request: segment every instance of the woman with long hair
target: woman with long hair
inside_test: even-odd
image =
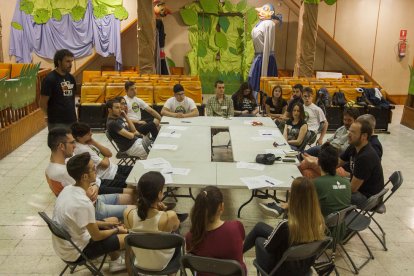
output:
[[[295,103],[292,110],[291,114],[291,118],[287,120],[285,126],[283,135],[286,140],[292,149],[296,150],[302,144],[308,130],[308,127],[305,118],[305,113],[303,104],[299,103]]]
[[[243,252],[249,251],[254,245],[256,250],[256,259],[259,265],[269,273],[275,266],[285,252],[290,246],[307,243],[324,239],[325,225],[323,217],[321,213],[318,197],[313,183],[309,180],[303,177],[299,177],[292,181],[288,212],[288,220],[282,220],[274,229],[270,226],[262,222],[257,223],[250,233],[246,237],[243,248]],[[314,261],[314,258],[292,263],[284,263],[278,270],[276,275],[306,275]]]
[[[161,173],[152,171],[142,175],[138,182],[137,189],[137,207],[126,209],[124,213],[124,220],[125,226],[133,232],[172,232],[178,229],[180,222],[175,211],[164,211],[167,207],[161,202],[163,195],[163,191],[165,180]],[[156,271],[163,270],[168,264],[177,249],[153,250],[135,248],[131,248],[136,256],[135,265],[139,267]]]
[[[231,221],[223,221],[221,217],[224,210],[223,196],[220,190],[214,186],[208,186],[201,190],[196,199],[190,214],[191,222],[190,232],[186,236],[186,243],[187,251],[193,254],[200,256],[222,259],[230,259],[238,261],[246,271],[246,267],[243,261],[243,254],[242,250],[245,234],[243,224],[237,220]]]
[[[254,117],[259,112],[259,108],[256,102],[251,86],[247,82],[243,82],[245,83],[242,83],[239,89],[236,93],[232,95],[233,104],[234,108],[234,112],[235,116]]]
[[[278,121],[282,119],[285,112],[286,112],[287,106],[287,102],[282,96],[282,88],[279,84],[273,88],[271,97],[268,97],[265,103],[266,111],[267,116],[271,117],[274,120],[278,120]]]

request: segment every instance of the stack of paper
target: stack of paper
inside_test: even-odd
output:
[[[265,169],[265,165],[261,164],[254,163],[250,163],[241,161],[237,163],[237,168],[244,169],[249,169],[263,171]]]
[[[244,177],[240,178],[243,183],[251,190],[254,189],[258,189],[268,187],[277,187],[277,186],[282,184],[283,182],[281,181],[265,175],[260,175],[262,176],[250,177]]]

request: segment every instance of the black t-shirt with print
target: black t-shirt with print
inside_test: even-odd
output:
[[[48,104],[48,123],[59,123],[70,124],[77,121],[75,107],[75,103],[76,83],[74,77],[69,73],[64,76],[62,76],[54,70],[48,74],[45,78],[42,83],[41,91],[41,95],[47,96],[49,97]]]
[[[108,117],[107,122],[107,129],[109,133],[109,134],[113,139],[117,146],[118,146],[119,150],[123,152],[128,150],[135,142],[137,138],[137,137],[132,138],[134,139],[129,139],[117,133],[123,129],[129,130],[127,122],[121,117],[117,118]]]
[[[284,99],[281,100],[276,106],[274,105],[271,97],[268,97],[266,100],[265,104],[269,106],[270,112],[270,113],[275,114],[282,114],[283,110],[283,109],[287,104],[286,100]]]
[[[368,198],[373,195],[376,194],[382,190],[384,186],[384,182],[383,171],[380,159],[378,155],[369,143],[361,149],[358,154],[354,146],[350,145],[340,157],[344,161],[348,161],[350,166],[351,180],[353,176],[363,180],[363,182],[358,191],[365,195]]]
[[[251,112],[256,109],[257,105],[257,103],[256,102],[251,100],[247,97],[243,97],[241,101],[237,101],[237,97],[235,93],[232,97],[234,108],[234,110],[241,111],[247,110],[250,112]]]

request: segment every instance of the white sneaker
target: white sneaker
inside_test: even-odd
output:
[[[109,270],[111,273],[121,271],[126,269],[125,261],[123,257],[121,255],[118,259],[111,261],[109,261]]]
[[[279,206],[276,202],[273,202],[269,203],[259,203],[259,206],[266,215],[272,216],[276,218],[280,216],[280,215],[284,213],[284,209]]]

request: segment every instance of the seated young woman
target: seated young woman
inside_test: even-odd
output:
[[[242,83],[239,89],[236,93],[232,95],[233,104],[234,108],[234,115],[236,116],[249,117],[255,117],[258,112],[259,112],[259,108],[256,102],[251,86],[247,82],[243,82],[245,83]]]
[[[190,215],[191,221],[191,226],[190,231],[186,236],[186,248],[189,253],[200,256],[222,259],[230,259],[238,261],[246,272],[246,266],[243,261],[243,254],[242,250],[245,233],[242,223],[236,220],[230,221],[223,221],[221,217],[224,210],[223,196],[220,190],[214,186],[208,186],[200,191],[196,199]]]
[[[309,180],[300,176],[292,182],[288,211],[288,220],[283,220],[274,228],[262,222],[257,223],[252,230],[246,237],[243,248],[243,253],[255,246],[257,263],[267,272],[270,273],[285,252],[290,246],[307,243],[324,239],[325,225],[323,217],[321,213],[318,197],[313,183]],[[276,275],[306,275],[314,261],[313,258],[302,261],[290,263],[286,262],[279,268]]]
[[[126,209],[124,213],[124,220],[125,226],[133,232],[172,232],[178,229],[180,222],[175,212],[171,210],[166,212],[166,206],[161,202],[163,195],[163,191],[165,180],[161,173],[152,171],[142,175],[138,182],[137,189],[137,206]],[[168,264],[175,254],[179,254],[179,249],[152,250],[132,248],[136,257],[135,262],[135,266],[145,269],[157,271],[163,270]]]
[[[287,120],[285,126],[283,135],[286,140],[292,149],[296,150],[302,144],[308,130],[308,127],[305,118],[305,113],[304,109],[303,104],[299,103],[294,103],[292,111],[291,118]]]
[[[272,97],[268,97],[265,103],[266,111],[267,116],[271,117],[275,122],[282,121],[287,108],[287,102],[286,100],[282,98],[282,87],[278,85],[273,88],[272,93]]]

